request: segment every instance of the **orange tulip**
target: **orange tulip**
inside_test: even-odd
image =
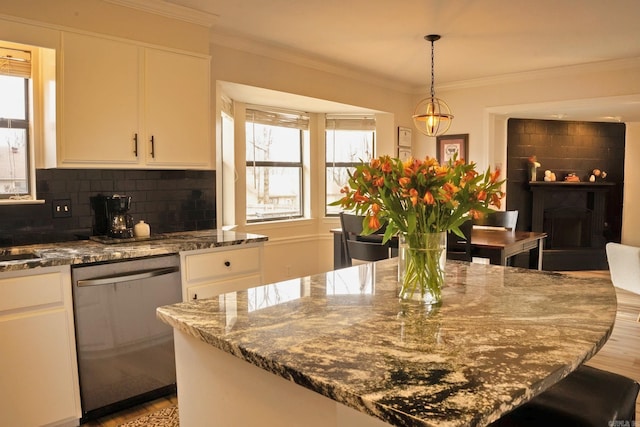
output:
[[[407,177],[401,177],[400,179],[399,177],[399,182],[400,186],[404,188],[408,186],[411,182],[411,179]]]
[[[417,190],[416,190],[412,188],[409,192],[410,198],[413,206],[417,206],[416,205],[418,201],[418,195],[419,197]]]
[[[495,193],[491,195],[491,204],[499,208],[501,207],[501,200],[502,194],[500,193]]]
[[[358,189],[354,194],[353,197],[354,201],[358,202],[359,203],[368,202],[369,200],[369,198],[365,196],[362,195]]]
[[[379,229],[381,226],[381,225],[377,216],[375,215],[368,215],[368,224],[370,229],[375,230]]]
[[[445,182],[442,187],[445,192],[451,195],[452,195],[459,191],[459,188],[453,184],[449,182]]]
[[[497,182],[499,175],[500,177],[500,172],[501,172],[499,168],[496,168],[494,172],[490,174],[490,182],[493,183]]]
[[[437,159],[427,156],[423,164],[428,167],[439,166]]]
[[[424,202],[428,205],[434,205],[435,203],[435,199],[433,195],[430,191],[427,191],[424,196],[423,199]]]

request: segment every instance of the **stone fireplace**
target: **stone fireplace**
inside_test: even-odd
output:
[[[580,182],[529,182],[530,188],[533,195],[531,216],[532,220],[532,231],[547,232],[543,262],[546,270],[580,270],[587,266],[591,269],[607,269],[604,232],[608,225],[605,218],[606,199],[609,191],[613,184],[605,182],[600,183]]]
[[[522,119],[512,118],[507,121],[506,209],[519,211],[517,229],[524,231],[545,231],[548,235],[545,244],[543,269],[548,270],[586,270],[607,268],[604,246],[608,241],[620,242],[621,236],[624,177],[625,123],[612,123]],[[541,164],[537,171],[537,180],[531,181],[529,157],[535,155]],[[595,168],[608,172],[606,180],[590,183],[589,178]],[[543,182],[545,170],[549,170],[557,175],[557,182]],[[515,265],[525,267],[529,265],[527,259],[515,257]],[[570,173],[580,178],[580,182],[565,182],[564,178]]]

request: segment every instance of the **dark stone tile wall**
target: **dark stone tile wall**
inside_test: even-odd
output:
[[[145,220],[150,226],[153,233],[200,230],[216,228],[215,182],[215,171],[169,170],[116,170],[60,169],[37,169],[36,174],[38,199],[45,199],[45,204],[25,205],[0,205],[0,246],[10,246],[26,244],[58,242],[86,238],[92,234],[94,215],[90,203],[90,197],[97,195],[125,194],[132,197],[131,211],[134,221]],[[53,218],[52,200],[69,199],[71,203],[72,216],[68,218]]]
[[[585,122],[521,119],[508,119],[507,151],[507,210],[519,209],[518,229],[529,231],[531,227],[531,213],[532,197],[528,184],[529,156],[535,155],[542,166],[537,170],[537,180],[543,180],[545,170],[549,169],[555,173],[559,182],[568,174],[575,173],[583,181],[588,180],[592,170],[596,168],[607,171],[606,181],[615,183],[608,195],[605,232],[607,241],[620,241],[622,217],[622,194],[624,182],[625,124],[619,123]]]

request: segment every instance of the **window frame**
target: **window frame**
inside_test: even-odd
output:
[[[333,213],[328,212],[329,204],[333,202],[328,199],[328,190],[327,186],[328,172],[329,168],[338,168],[342,167],[347,168],[355,169],[355,167],[361,163],[360,161],[346,162],[335,162],[335,155],[333,161],[329,161],[327,155],[327,150],[329,146],[328,139],[329,132],[334,131],[338,131],[371,132],[371,159],[375,158],[376,144],[376,134],[375,123],[372,129],[360,129],[350,128],[338,129],[325,126],[324,151],[325,158],[324,173],[324,181],[325,185],[324,198],[324,215],[331,218],[339,216],[339,212]],[[328,120],[330,117],[334,119],[343,117],[347,120],[353,116],[347,115],[332,115],[327,117]],[[375,116],[365,116],[366,119],[373,120],[375,121]],[[347,185],[346,181],[344,184]]]
[[[254,160],[248,160],[248,156],[245,155],[245,176],[248,176],[249,168],[257,168],[262,167],[266,168],[275,167],[290,169],[297,169],[299,176],[299,186],[298,190],[299,208],[299,215],[287,215],[249,219],[246,205],[245,208],[245,220],[247,224],[253,224],[260,223],[305,218],[305,191],[304,156],[304,141],[305,137],[304,132],[308,132],[308,130],[297,128],[298,132],[299,160],[294,162],[282,161],[276,161]],[[254,123],[267,125],[263,123],[258,123],[250,117],[250,111],[257,111],[265,113],[275,112],[277,114],[278,112],[271,108],[265,107],[253,107],[247,109],[245,116],[245,128],[250,124]],[[305,113],[293,112],[286,112],[287,115],[298,115],[305,118]],[[270,123],[269,126],[278,127],[277,123]],[[245,137],[245,146],[248,142],[248,134]],[[292,126],[279,126],[286,128],[292,128]],[[248,188],[248,184],[244,185]]]
[[[0,201],[8,201],[28,199],[31,200],[34,193],[35,184],[32,180],[32,169],[33,165],[31,160],[33,147],[34,144],[30,130],[31,117],[30,116],[31,107],[30,84],[30,78],[15,76],[12,78],[21,78],[23,81],[24,89],[23,93],[24,99],[24,119],[6,118],[0,118],[0,128],[5,129],[25,129],[25,171],[26,191],[11,193],[0,193]]]

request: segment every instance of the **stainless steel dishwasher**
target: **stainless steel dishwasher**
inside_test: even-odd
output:
[[[72,271],[75,323],[83,418],[82,422],[174,392],[176,379],[172,328],[156,319],[156,307],[181,302],[181,285],[179,269],[179,256],[173,255],[116,262],[99,263],[74,267]]]

